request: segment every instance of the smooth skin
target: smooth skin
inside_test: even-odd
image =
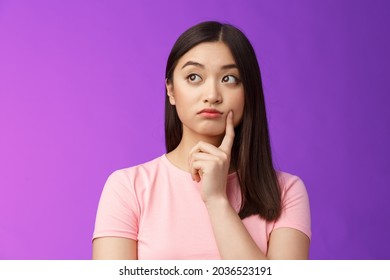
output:
[[[310,240],[303,232],[290,228],[278,228],[271,233],[267,252],[262,252],[257,246],[228,200],[226,192],[227,174],[231,171],[230,160],[234,137],[234,127],[241,121],[244,107],[244,92],[234,60],[228,47],[222,42],[200,43],[189,51],[179,60],[174,72],[173,83],[167,82],[167,92],[171,104],[176,106],[179,117],[183,124],[183,136],[178,148],[167,154],[167,158],[176,166],[188,172],[193,180],[201,183],[201,195],[208,212],[219,251],[222,259],[308,259]],[[137,242],[131,239],[112,237],[104,237],[93,240],[93,259],[137,259]],[[221,112],[221,117],[213,118],[206,117],[198,113],[205,108],[213,108]]]

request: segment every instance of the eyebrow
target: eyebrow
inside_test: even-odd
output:
[[[197,62],[191,61],[186,62],[184,65],[183,65],[181,69],[182,69],[188,66],[193,66],[198,67],[204,69],[205,69],[205,66],[202,64]],[[226,64],[228,65],[224,65],[220,68],[223,70],[232,69],[232,68],[236,68],[238,69],[237,65],[235,64]]]

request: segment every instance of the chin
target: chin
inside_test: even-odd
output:
[[[199,135],[200,134],[206,137],[219,137],[224,135],[225,131],[225,129],[205,129],[200,131],[199,130]]]
[[[187,131],[191,134],[197,134],[198,136],[205,137],[219,137],[224,136],[225,132],[225,127],[223,124],[219,125],[213,124],[215,125],[211,125],[210,124],[206,125],[201,125],[196,127],[194,126],[191,127],[187,126],[185,130],[189,130]]]

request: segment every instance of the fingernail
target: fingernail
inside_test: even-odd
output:
[[[230,111],[229,114],[229,118],[232,118],[233,116],[233,111]]]

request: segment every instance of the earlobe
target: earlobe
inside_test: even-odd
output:
[[[175,105],[175,101],[173,91],[173,86],[172,82],[171,82],[166,79],[166,89],[168,97],[169,97],[169,101],[171,105]]]

